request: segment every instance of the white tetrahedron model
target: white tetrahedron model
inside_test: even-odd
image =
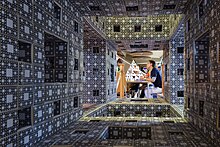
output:
[[[129,68],[126,74],[126,81],[130,81],[139,80],[140,78],[141,75],[142,77],[142,72],[140,71],[139,66],[138,67],[134,60],[133,59],[132,63],[131,63]]]

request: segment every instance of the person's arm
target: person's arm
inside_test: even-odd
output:
[[[151,73],[151,78],[147,78],[146,80],[150,82],[155,82],[155,81],[157,77],[157,72],[154,70],[152,70]]]

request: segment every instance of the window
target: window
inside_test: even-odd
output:
[[[60,107],[61,109],[60,103],[61,105],[60,100],[56,101],[54,103],[54,116],[56,116],[60,114]]]
[[[99,90],[93,90],[93,96],[99,96]]]
[[[155,25],[155,32],[162,32],[162,25]]]
[[[177,69],[177,75],[183,75],[184,73],[184,69]]]
[[[135,25],[134,28],[134,32],[141,32],[141,25]]]
[[[114,58],[114,53],[112,51],[111,57]]]
[[[199,101],[199,115],[203,117],[204,111],[204,101]]]
[[[31,126],[32,119],[31,121],[32,117],[31,116],[31,107],[27,107],[29,108],[24,108],[20,110],[18,110],[18,119],[19,129],[24,127]]]
[[[184,91],[177,91],[177,97],[184,97]]]
[[[54,17],[60,21],[61,21],[62,16],[61,18],[61,11],[62,13],[61,8],[58,4],[54,3]]]
[[[109,73],[109,68],[108,71],[108,76],[110,72]]]
[[[74,21],[74,31],[78,33],[79,29],[78,26],[78,22]]]
[[[93,53],[99,53],[99,47],[93,47]]]
[[[110,91],[108,89],[108,95],[110,95]]]
[[[110,53],[109,48],[108,50],[108,56]]]
[[[115,32],[120,32],[120,25],[114,25],[113,30]]]
[[[18,41],[18,46],[19,52],[18,57],[18,61],[21,61],[31,63],[32,61],[32,47],[30,43],[26,43],[21,41]]]
[[[177,53],[182,53],[180,54],[184,53],[184,47],[177,47]]]

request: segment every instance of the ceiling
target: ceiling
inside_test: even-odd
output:
[[[169,40],[170,35],[171,35],[180,21],[181,17],[174,15],[169,14],[183,14],[185,10],[185,6],[188,0],[109,0],[105,1],[101,0],[72,0],[72,4],[85,16],[105,16],[104,18],[100,17],[98,22],[96,21],[96,17],[93,17],[94,21],[89,21],[85,22],[84,27],[84,36],[91,37],[101,37],[105,36],[109,39],[115,41],[118,46],[118,55],[130,63],[133,59],[139,64],[145,64],[148,60],[152,59],[158,62],[160,61],[163,55],[163,50],[168,44],[167,40]],[[122,32],[118,33],[113,33],[112,26],[119,24],[121,25]],[[142,27],[140,33],[132,32],[133,28],[136,24],[140,24]],[[154,27],[159,24],[163,26],[163,31],[158,33],[158,32],[154,33]],[[88,22],[97,23],[97,29],[92,28],[93,25]],[[102,30],[104,22],[105,24],[105,30]],[[101,28],[99,34],[94,30],[99,30]],[[119,36],[118,38],[115,36]]]
[[[133,16],[131,17],[140,16],[154,15],[163,14],[180,14],[184,13],[185,9],[185,4],[186,4],[188,0],[105,0],[107,1],[99,0],[71,0],[73,5],[78,8],[78,9],[82,14],[90,16],[98,15],[99,16]]]

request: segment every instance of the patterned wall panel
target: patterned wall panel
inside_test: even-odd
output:
[[[0,114],[1,134],[0,138],[1,146],[32,146],[37,142],[54,133],[71,122],[76,121],[82,114],[81,106],[82,92],[82,82],[84,69],[82,65],[83,57],[82,43],[83,35],[83,26],[81,14],[77,12],[74,6],[67,0],[63,1],[57,0],[50,0],[46,1],[40,0],[15,0],[11,1],[7,0],[3,0],[0,9],[0,24],[2,28],[0,32],[1,41],[0,44],[0,74],[1,80],[0,85],[0,95],[1,99],[0,106]],[[68,69],[67,65],[72,58],[78,59],[79,65],[78,70],[74,70],[74,66],[72,71],[74,78],[71,80],[62,80],[62,74],[66,73],[66,77],[69,77]],[[57,77],[58,81],[47,79],[49,72],[47,62],[50,55],[54,55],[54,68],[60,71],[56,74],[51,76]],[[55,36],[66,43],[64,49],[59,41],[50,48],[47,47],[48,42],[48,35]],[[67,91],[72,85],[75,85],[81,90]],[[67,119],[70,115],[75,116],[71,119]],[[69,23],[74,21],[77,23]],[[72,100],[77,97],[75,101]]]
[[[211,139],[213,143],[217,146],[219,145],[219,141],[220,133],[219,128],[220,124],[219,117],[220,112],[219,109],[220,105],[219,100],[219,72],[220,68],[218,58],[219,60],[219,50],[220,32],[219,27],[220,19],[219,21],[220,16],[219,12],[220,8],[218,4],[219,0],[208,1],[204,0],[194,0],[193,3],[188,3],[187,6],[190,9],[187,9],[185,23],[186,27],[185,32],[185,58],[185,89],[186,91],[185,96],[186,104],[185,102],[186,113],[191,123],[202,132]]]
[[[165,98],[172,104],[183,105],[184,103],[184,55],[183,57],[184,49],[184,25],[182,22],[177,28],[176,32],[173,35],[170,40],[169,47],[169,49],[165,49],[164,59],[165,71]]]
[[[83,103],[105,103],[111,99],[116,98],[116,73],[115,75],[116,69],[116,48],[114,44],[110,41],[105,39],[99,35],[97,26],[95,26],[96,29],[91,29],[91,22],[92,24],[91,18],[90,20],[86,20],[85,26],[84,43],[84,54],[85,74],[86,78],[83,86],[84,91],[83,96]],[[89,31],[91,33],[86,33]]]
[[[124,39],[130,40],[135,39],[144,40],[142,39],[163,40],[168,39],[173,32],[173,31],[176,27],[178,25],[179,21],[182,17],[182,15],[154,15],[150,16],[150,15],[146,17],[106,17],[105,24],[105,31],[106,35],[109,39],[118,40],[126,40]]]

